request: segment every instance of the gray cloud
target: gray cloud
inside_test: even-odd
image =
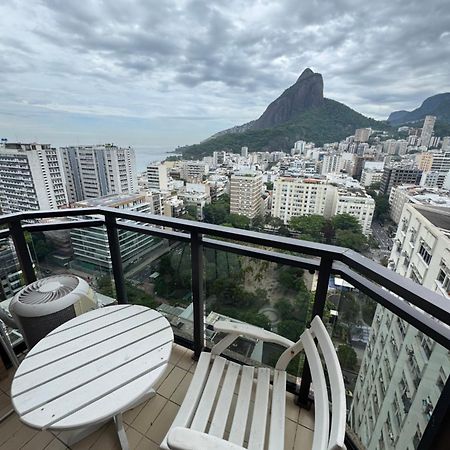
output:
[[[323,74],[326,96],[343,102],[367,115],[385,118],[392,110],[415,108],[426,96],[449,90],[450,56],[450,11],[447,0],[430,0],[426,5],[421,1],[380,0],[374,4],[357,0],[292,0],[243,2],[236,0],[152,0],[86,0],[79,2],[52,0],[16,0],[0,5],[0,80],[9,92],[0,101],[1,110],[6,111],[14,107],[14,114],[27,113],[26,107],[71,114],[141,118],[151,121],[163,117],[176,119],[210,118],[209,125],[198,129],[198,133],[210,132],[257,117],[269,102],[295,81],[302,70],[308,66]],[[166,140],[171,145],[192,141],[199,137],[190,127],[186,129],[185,141]]]

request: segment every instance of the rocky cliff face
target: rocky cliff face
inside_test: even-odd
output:
[[[261,116],[256,120],[219,132],[202,142],[206,142],[212,139],[229,134],[237,134],[249,131],[270,128],[289,122],[299,114],[313,108],[322,107],[324,103],[323,90],[323,82],[322,75],[318,73],[314,73],[311,69],[306,68],[294,84],[283,92],[280,96],[269,105]]]
[[[265,111],[257,120],[252,123],[250,128],[254,130],[273,127],[290,121],[297,115],[310,109],[322,106],[324,102],[323,91],[323,82],[322,75],[314,72],[308,68],[303,71],[296,83],[283,92],[283,94],[270,104]]]

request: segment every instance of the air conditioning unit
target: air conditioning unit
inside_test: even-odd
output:
[[[75,317],[98,307],[96,295],[87,282],[77,276],[65,274],[52,276],[39,280],[25,287],[15,295],[10,304],[9,308],[12,315],[18,324],[21,332],[28,347],[30,349],[45,336],[60,325]]]

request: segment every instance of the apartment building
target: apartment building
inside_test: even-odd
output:
[[[82,268],[83,270],[95,272],[105,270],[109,272],[112,268],[111,258],[110,254],[107,234],[104,227],[92,227],[88,228],[72,228],[70,234],[73,251],[74,261],[74,265]],[[160,245],[160,239],[152,236],[125,230],[118,230],[121,255],[123,266],[125,270],[129,265],[138,261],[158,246]],[[145,194],[114,194],[94,199],[89,199],[76,203],[75,207],[83,208],[103,206],[128,210],[132,212],[148,213],[152,213],[153,205],[148,200]]]
[[[405,184],[412,184],[419,185],[421,180],[422,175],[422,171],[414,167],[403,165],[391,167],[385,167],[384,170],[381,182],[381,188],[380,186],[381,193],[385,195],[389,195],[392,188],[398,185]]]
[[[365,350],[355,388],[350,413],[350,424],[368,450],[392,449],[397,450],[413,450],[417,448],[450,373],[450,358],[447,350],[386,309],[378,305],[375,313],[368,345]],[[389,265],[392,270],[450,299],[450,209],[406,204],[399,223]]]
[[[363,169],[362,173],[361,174],[361,179],[360,181],[362,186],[367,187],[369,187],[377,183],[381,183],[382,178],[383,174],[383,171],[378,170],[374,169]]]
[[[4,300],[12,297],[23,287],[24,283],[23,277],[11,238],[0,239],[0,300]]]
[[[147,177],[147,188],[151,190],[155,190],[166,191],[169,189],[169,180],[168,169],[165,164],[160,162],[148,164],[146,173]]]
[[[200,183],[203,181],[203,177],[209,173],[209,168],[208,164],[202,161],[183,161],[180,172],[181,178],[190,183]]]
[[[329,184],[322,179],[291,177],[281,177],[274,181],[272,204],[272,216],[282,219],[285,224],[289,223],[291,217],[306,215],[322,215],[328,217],[332,216],[333,202],[338,188]]]
[[[391,194],[389,198],[391,219],[397,224],[399,223],[403,210],[405,204],[409,203],[427,206],[443,207],[450,208],[450,191],[445,189],[431,188],[413,185],[402,185],[392,189]]]
[[[321,175],[325,175],[333,173],[340,173],[343,168],[343,161],[341,155],[334,153],[329,154],[325,154],[323,157],[321,171]]]
[[[355,142],[363,143],[368,141],[372,131],[371,128],[359,128],[361,129],[356,129],[354,138]]]
[[[58,151],[46,144],[1,143],[0,148],[0,208],[4,214],[30,210],[45,210],[61,208],[68,206],[68,199],[66,194],[62,162]]]
[[[252,171],[233,173],[230,182],[230,213],[242,215],[246,216],[251,219],[255,218],[263,213],[263,209],[262,192],[263,188],[262,175],[260,172]]]
[[[424,146],[429,147],[432,138],[434,127],[436,121],[436,117],[435,116],[427,115],[424,120],[424,122],[421,133],[420,140],[422,146]]]
[[[134,149],[130,148],[123,148],[107,144],[105,145],[64,147],[60,148],[67,185],[67,191],[68,199],[71,204],[85,199],[101,197],[106,195],[126,193],[130,194],[138,191],[135,154]]]
[[[375,206],[375,200],[362,189],[354,189],[338,188],[334,196],[333,200],[332,215],[344,214],[348,214],[356,218],[361,225],[362,231],[365,235],[371,234],[371,227]]]

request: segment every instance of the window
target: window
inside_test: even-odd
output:
[[[419,254],[422,258],[424,262],[425,262],[428,266],[431,261],[431,257],[432,257],[429,247],[423,242],[421,242],[419,250]]]

